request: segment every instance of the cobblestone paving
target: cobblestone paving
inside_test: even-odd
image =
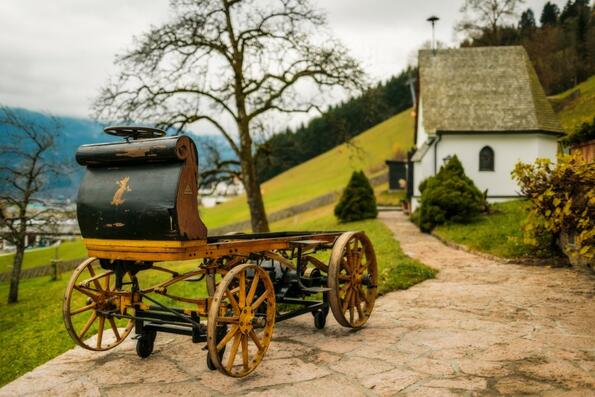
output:
[[[159,335],[155,352],[149,359],[141,360],[136,356],[132,339],[110,352],[95,353],[76,348],[47,363],[0,389],[0,396],[27,395],[143,396],[192,395],[341,396],[376,395],[448,396],[453,395],[500,395],[593,396],[595,388],[595,277],[575,270],[531,267],[499,263],[445,246],[430,236],[420,234],[400,213],[383,212],[380,217],[393,231],[407,254],[441,270],[436,280],[427,281],[405,291],[394,292],[381,298],[368,325],[362,330],[352,331],[341,328],[330,318],[326,330],[316,331],[310,315],[278,324],[274,340],[263,362],[255,373],[243,379],[232,379],[207,369],[202,345],[194,345],[185,337]]]

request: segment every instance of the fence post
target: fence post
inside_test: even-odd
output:
[[[51,270],[52,268],[51,279],[53,281],[55,281],[59,279],[60,269],[59,270],[61,261],[56,259],[52,259],[54,260],[51,260]]]

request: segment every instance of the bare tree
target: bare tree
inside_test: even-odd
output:
[[[50,160],[48,156],[55,143],[55,137],[60,128],[58,122],[54,119],[47,125],[30,121],[9,108],[0,107],[0,125],[4,127],[3,136],[3,143],[0,147],[0,230],[4,238],[16,247],[11,275],[8,302],[13,303],[18,302],[18,290],[27,237],[28,232],[34,223],[37,232],[50,228],[56,214],[55,209],[50,208],[39,197],[49,177],[57,171],[57,165]],[[45,204],[43,208],[38,210],[31,210],[31,205],[36,203]]]
[[[517,11],[520,5],[524,4],[525,0],[464,0],[464,3],[460,10],[465,15],[464,19],[457,24],[455,28],[457,31],[466,33],[472,38],[487,31],[497,44],[498,40],[499,28],[506,20],[517,15]]]
[[[174,16],[170,22],[152,29],[137,39],[133,48],[116,59],[121,71],[101,92],[94,105],[95,118],[111,121],[141,121],[181,131],[194,123],[208,123],[225,137],[238,157],[254,231],[268,231],[268,224],[254,162],[254,140],[264,119],[277,113],[308,112],[323,105],[324,94],[339,86],[349,89],[362,88],[363,72],[356,60],[349,56],[346,49],[327,32],[325,15],[312,7],[308,0],[173,0],[171,4]]]

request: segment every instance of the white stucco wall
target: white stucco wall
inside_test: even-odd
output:
[[[488,196],[492,202],[502,200],[502,196],[518,196],[518,187],[511,177],[511,173],[517,161],[532,162],[539,157],[546,157],[555,162],[558,146],[556,137],[543,134],[510,134],[474,134],[442,135],[440,140],[436,142],[437,146],[437,163],[438,169],[443,163],[443,159],[456,154],[462,163],[465,170],[466,175],[470,177],[481,191],[488,190]],[[434,174],[434,146],[426,154],[422,161],[414,164],[414,191],[413,208],[417,207],[419,201],[414,197],[420,195],[418,185],[426,178]],[[494,171],[479,171],[479,152],[485,146],[489,146],[494,150],[495,156]]]
[[[416,141],[415,143],[416,147],[420,147],[428,138],[428,136],[423,125],[423,102],[421,97],[419,101],[417,113],[417,136]]]

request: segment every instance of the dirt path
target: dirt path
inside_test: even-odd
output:
[[[80,395],[113,396],[148,395],[249,395],[292,396],[413,395],[417,396],[526,394],[582,396],[593,395],[595,382],[595,277],[567,269],[554,269],[502,264],[446,247],[430,236],[420,234],[400,213],[382,212],[381,217],[393,231],[407,253],[442,271],[436,280],[427,281],[408,290],[391,293],[380,299],[368,326],[357,332],[345,330],[332,321],[324,331],[315,331],[310,315],[279,324],[270,350],[256,373],[242,380],[231,379],[206,369],[204,352],[185,337],[159,335],[155,354],[145,360],[137,359],[131,339],[109,353],[95,353],[74,349],[28,373],[0,390],[0,396],[25,395]]]

